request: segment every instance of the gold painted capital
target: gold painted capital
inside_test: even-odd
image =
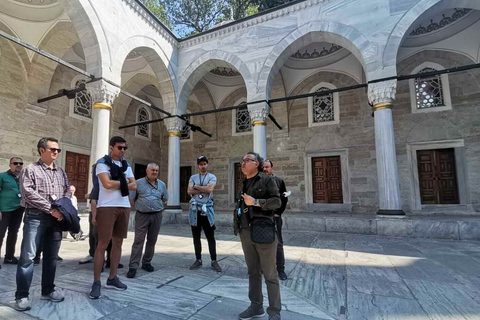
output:
[[[392,109],[393,107],[394,106],[390,103],[380,103],[378,104],[373,107],[373,111],[376,111],[384,109]]]
[[[169,132],[169,137],[181,137],[181,133],[177,132]]]
[[[96,103],[93,105],[93,109],[106,109],[111,111],[112,110],[112,106],[106,103],[102,102],[100,103]]]
[[[252,125],[254,126],[261,125],[266,126],[267,124],[267,122],[263,120],[255,120],[257,121],[253,121]]]

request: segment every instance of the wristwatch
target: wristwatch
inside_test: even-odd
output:
[[[258,204],[258,199],[254,199],[254,204],[252,205],[257,206]]]

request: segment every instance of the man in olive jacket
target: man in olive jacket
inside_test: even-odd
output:
[[[249,152],[241,162],[241,168],[246,177],[241,188],[241,194],[234,215],[234,230],[235,234],[239,233],[249,274],[249,297],[251,304],[245,311],[239,314],[239,319],[249,319],[264,316],[262,288],[262,271],[267,287],[269,305],[267,312],[270,320],[280,320],[281,300],[279,282],[276,264],[277,238],[271,244],[260,244],[252,241],[250,234],[250,222],[260,218],[267,218],[273,220],[274,210],[280,208],[281,202],[278,187],[272,178],[263,174],[263,159],[257,153]]]

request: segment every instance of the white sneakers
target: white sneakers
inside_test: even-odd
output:
[[[22,299],[17,299],[14,306],[15,310],[20,311],[26,311],[31,309],[31,303],[29,299],[30,298],[20,298]]]

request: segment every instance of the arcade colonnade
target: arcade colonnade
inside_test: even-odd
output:
[[[83,52],[83,69],[97,77],[102,77],[118,85],[102,80],[86,85],[92,99],[93,109],[91,128],[90,164],[107,152],[109,137],[113,134],[123,134],[114,118],[118,102],[121,97],[120,88],[131,79],[131,72],[126,71],[133,52],[137,54],[148,63],[143,69],[154,75],[161,98],[156,105],[173,114],[186,114],[192,93],[199,82],[214,68],[228,68],[237,72],[243,80],[247,102],[263,101],[271,98],[275,80],[290,57],[296,52],[312,43],[332,43],[346,49],[361,67],[362,78],[356,80],[363,82],[397,75],[398,53],[408,30],[426,12],[447,10],[459,7],[480,10],[480,3],[473,0],[406,0],[402,1],[380,0],[335,1],[323,0],[296,1],[289,5],[268,11],[238,22],[234,21],[186,39],[179,39],[166,29],[135,0],[57,0],[44,7],[46,13],[54,9],[59,12],[55,19],[70,22]],[[370,84],[366,94],[373,110],[379,213],[390,214],[402,214],[402,204],[393,113],[398,85],[396,80]],[[180,164],[182,160],[181,147],[181,134],[184,124],[179,118],[173,118],[163,121],[168,135],[168,187],[170,195],[169,206],[178,208],[180,201]],[[272,110],[266,102],[247,105],[254,133],[251,148],[264,157],[268,156],[268,116]],[[16,3],[9,1],[0,6],[0,11],[12,16]],[[29,92],[28,103],[32,104],[46,92]],[[10,30],[6,22],[1,27],[21,39],[23,34]],[[34,71],[28,69],[32,59],[27,57],[24,68],[28,76]],[[21,57],[26,55],[21,49],[16,49]],[[32,25],[45,23],[37,20]],[[121,103],[129,106],[130,100]]]

